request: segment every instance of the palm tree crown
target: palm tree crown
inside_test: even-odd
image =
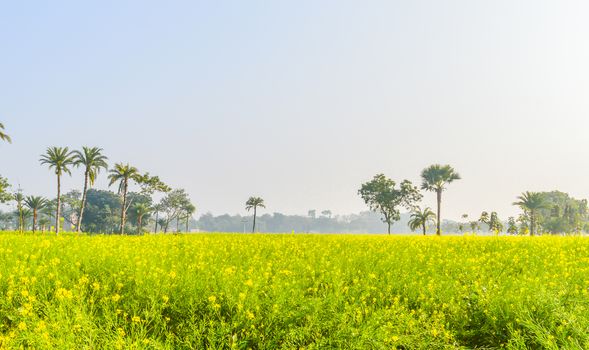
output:
[[[530,217],[530,234],[534,235],[536,231],[536,217],[538,210],[544,209],[548,207],[548,204],[545,200],[544,196],[540,193],[536,192],[532,192],[526,191],[516,198],[519,200],[512,204],[521,207]]]
[[[428,191],[442,191],[445,189],[445,185],[461,179],[460,175],[449,165],[443,165],[435,164],[423,170],[421,174],[422,179],[422,183],[421,188]]]
[[[46,154],[41,155],[40,163],[44,165],[48,165],[50,169],[54,169],[56,175],[61,176],[64,172],[71,175],[71,171],[69,167],[73,164],[74,160],[74,156],[73,152],[70,152],[68,147],[50,147],[46,149]]]
[[[102,154],[103,150],[102,148],[94,147],[91,148],[87,147],[82,147],[82,151],[77,150],[73,152],[74,157],[73,164],[77,167],[82,166],[85,168],[85,172],[88,176],[89,184],[92,185],[95,183],[96,178],[102,168],[107,170],[108,166],[107,162],[108,158]]]

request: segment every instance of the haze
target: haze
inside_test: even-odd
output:
[[[0,144],[1,174],[28,193],[55,197],[55,177],[37,161],[47,146],[101,146],[112,162],[127,162],[189,192],[200,213],[244,213],[244,202],[251,194],[265,198],[269,212],[305,213],[310,209],[349,213],[368,209],[356,193],[361,184],[380,171],[398,181],[406,178],[419,184],[420,170],[433,163],[451,164],[464,178],[450,185],[444,195],[444,218],[457,219],[462,214],[478,215],[482,210],[497,210],[502,217],[520,212],[510,204],[521,191],[563,190],[578,198],[589,198],[587,138],[589,107],[589,3],[578,1],[557,2],[549,1],[335,1],[167,1],[35,2],[6,2],[0,5],[0,118],[14,142]],[[82,185],[81,175],[64,179],[64,192]],[[425,203],[434,207],[434,195],[428,192]],[[104,174],[95,187],[107,187]]]

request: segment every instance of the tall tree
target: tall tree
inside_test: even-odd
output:
[[[9,143],[11,143],[12,142],[11,137],[4,132],[5,128],[3,124],[4,123],[0,123],[0,139]]]
[[[383,215],[382,221],[387,224],[387,233],[391,234],[391,224],[400,219],[400,214],[399,207],[404,207],[409,210],[413,209],[415,205],[422,197],[417,188],[410,181],[405,180],[401,183],[399,188],[396,187],[396,182],[388,178],[383,174],[376,174],[372,180],[363,184],[358,192],[359,194],[372,211],[379,212]]]
[[[460,175],[449,165],[444,165],[434,164],[423,170],[421,174],[422,182],[421,188],[427,191],[435,192],[437,197],[437,227],[436,234],[441,236],[441,209],[442,195],[446,185],[452,183],[453,181],[461,179]]]
[[[246,202],[246,210],[249,212],[252,208],[254,212],[253,215],[253,220],[252,233],[256,232],[255,231],[256,223],[257,209],[258,207],[263,208],[265,208],[265,204],[263,199],[259,197],[257,197],[251,196]]]
[[[531,236],[534,236],[536,232],[537,221],[537,217],[538,211],[542,209],[546,209],[548,206],[542,194],[537,192],[532,192],[526,191],[516,198],[519,200],[512,204],[518,206],[530,217],[530,232]]]
[[[14,200],[16,201],[17,205],[18,225],[18,230],[21,234],[23,232],[24,228],[23,206],[24,197],[20,188],[19,187],[18,191],[14,194]]]
[[[84,166],[84,186],[82,194],[82,199],[80,204],[76,230],[78,233],[81,232],[81,227],[87,196],[88,187],[94,185],[97,176],[103,168],[105,171],[108,167],[107,160],[109,159],[103,155],[103,149],[96,147],[87,147],[83,146],[81,151],[74,151],[74,165],[77,167]]]
[[[411,215],[409,222],[409,228],[413,231],[417,230],[418,228],[422,228],[423,233],[424,237],[426,235],[427,225],[428,222],[435,222],[435,218],[436,214],[428,207],[422,210],[418,207],[416,207]]]
[[[49,169],[54,169],[57,179],[57,204],[55,222],[56,222],[55,231],[58,235],[60,228],[60,219],[61,197],[61,177],[64,173],[70,175],[71,175],[70,167],[73,163],[74,159],[73,153],[69,151],[68,147],[49,147],[44,155],[41,154],[40,163],[44,165],[48,165]]]
[[[44,198],[39,196],[27,196],[24,201],[25,205],[30,209],[33,211],[33,222],[32,229],[33,233],[35,233],[37,226],[38,212],[46,206],[48,201]]]
[[[185,232],[188,232],[189,230],[189,221],[192,216],[195,212],[196,211],[196,207],[191,203],[187,203],[183,208],[185,223]]]
[[[179,219],[183,212],[183,208],[190,204],[190,200],[187,193],[184,189],[176,189],[171,191],[161,200],[160,204],[165,217],[161,219],[159,223],[165,233],[167,233],[169,224],[174,220]]]
[[[127,202],[127,198],[129,183],[131,181],[138,181],[140,176],[138,169],[128,164],[117,163],[114,168],[110,170],[109,179],[109,186],[110,186],[118,182],[119,184],[118,192],[122,197],[122,202],[120,218],[120,234],[124,234],[125,225],[126,221],[126,214],[128,207]]]
[[[155,220],[154,233],[157,233],[158,231],[159,218],[159,214],[163,209],[163,205],[161,204],[156,204],[154,205],[153,206],[152,211],[155,212]]]

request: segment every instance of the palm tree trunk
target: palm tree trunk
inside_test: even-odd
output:
[[[534,211],[531,211],[530,214],[530,230],[531,236],[534,236],[535,232],[535,215]]]
[[[58,173],[57,178],[57,199],[56,218],[55,229],[56,235],[58,235],[60,230],[60,208],[61,204],[60,193],[61,188],[60,183],[60,176]]]
[[[140,214],[138,217],[138,234],[141,234],[142,232],[142,217]]]
[[[252,233],[255,233],[256,220],[257,208],[258,207],[254,206],[254,211],[253,224]]]
[[[33,209],[33,234],[34,234],[36,230],[37,216],[37,209],[35,209],[37,208]]]
[[[155,220],[155,224],[154,233],[157,233],[158,225],[158,217],[159,211],[156,211]]]
[[[437,196],[437,230],[436,234],[439,235],[441,235],[441,206],[442,190],[440,189],[439,188],[436,192]]]
[[[89,178],[89,174],[88,169],[85,173],[84,187],[83,192],[82,199],[79,212],[77,227],[77,232],[80,233],[81,231],[81,225],[86,201],[88,184]]]
[[[426,223],[424,222],[422,226],[423,232],[424,237],[426,234]]]
[[[126,218],[126,203],[127,199],[128,181],[127,179],[124,179],[123,196],[123,201],[121,211],[121,213],[120,234],[122,235],[124,234],[124,230]]]

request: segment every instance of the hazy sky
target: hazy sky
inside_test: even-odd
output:
[[[456,219],[463,213],[477,215],[483,210],[498,210],[501,216],[518,213],[511,204],[521,191],[560,189],[580,198],[589,198],[589,3],[585,1],[388,1],[122,1],[110,1],[5,1],[0,4],[0,117],[14,141],[12,145],[0,143],[1,174],[30,194],[55,195],[55,177],[37,161],[47,146],[102,146],[112,162],[127,162],[160,177],[174,187],[186,188],[201,213],[244,213],[243,204],[250,194],[264,197],[269,208],[265,212],[306,213],[308,209],[330,209],[336,213],[357,212],[366,208],[356,192],[361,184],[380,171],[393,179],[419,181],[420,170],[431,163],[450,163],[464,178],[450,186],[444,196],[444,215]],[[82,187],[81,171],[64,180],[64,190]],[[434,194],[426,194],[426,204],[434,205]],[[106,188],[104,175],[96,187]]]

